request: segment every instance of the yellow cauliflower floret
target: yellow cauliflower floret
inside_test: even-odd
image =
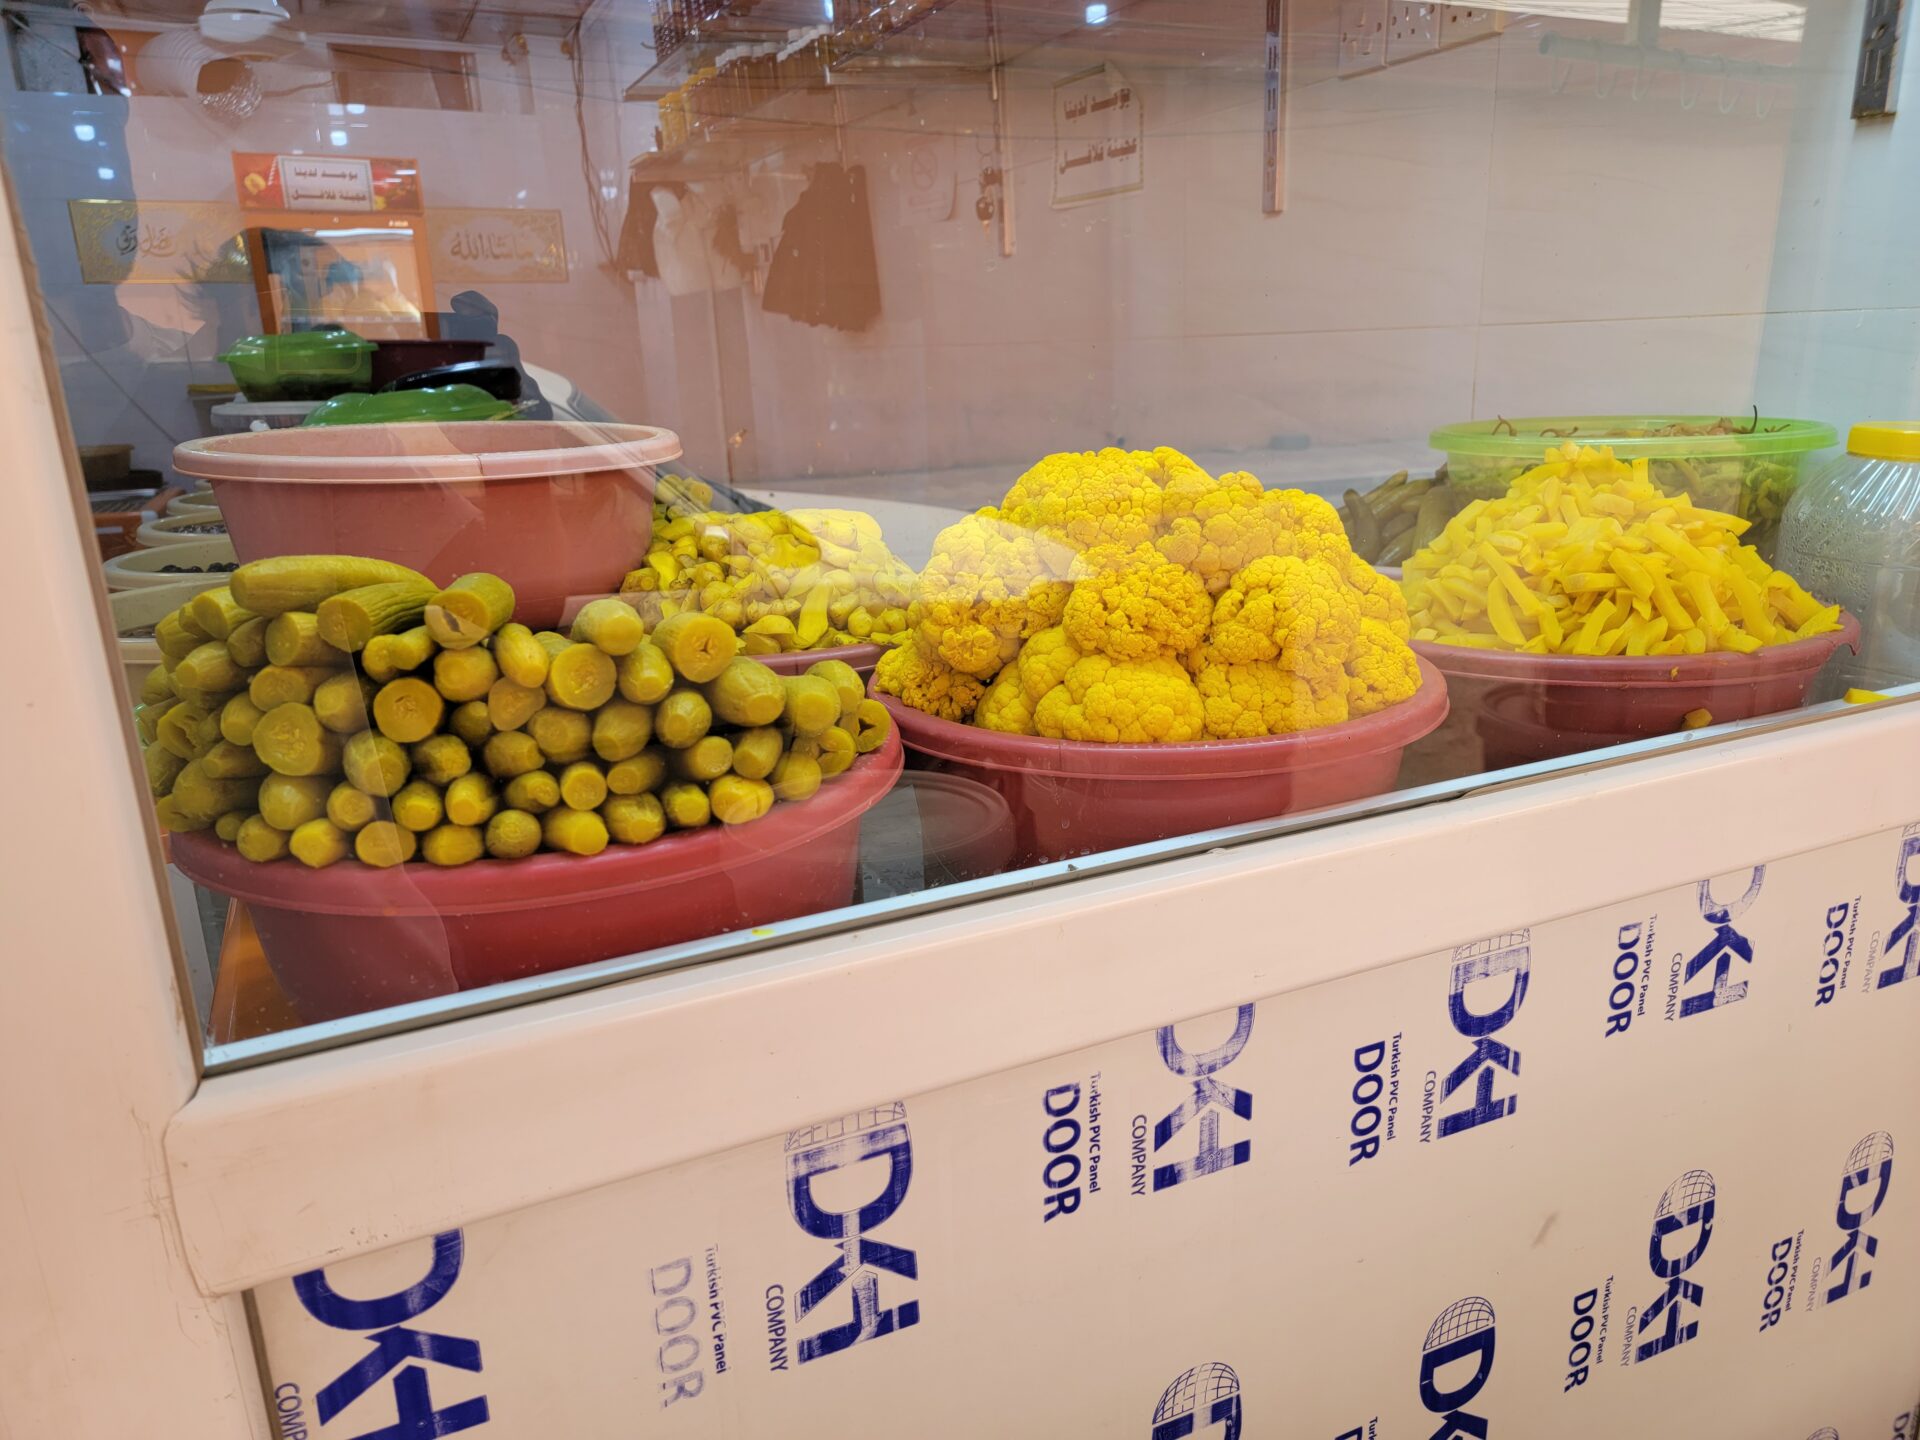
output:
[[[986,691],[973,715],[972,723],[978,727],[1010,734],[1034,734],[1034,700],[1027,695],[1016,666],[1008,666]]]
[[[1194,658],[1194,682],[1203,702],[1205,732],[1208,738],[1224,739],[1249,738],[1297,732],[1344,721],[1349,716],[1344,673],[1315,677],[1290,669],[1284,660],[1263,660],[1235,663],[1224,660],[1212,646],[1205,646]]]
[[[986,688],[980,679],[952,668],[911,641],[884,653],[874,671],[874,689],[896,696],[912,708],[944,719],[964,722],[971,717]]]
[[[1416,657],[1408,644],[1388,624],[1368,617],[1361,622],[1357,645],[1347,663],[1345,692],[1349,716],[1357,719],[1399,703],[1415,695],[1421,684]]]
[[[1045,693],[1061,683],[1072,666],[1082,658],[1082,653],[1067,636],[1062,626],[1054,626],[1035,633],[1021,649],[1014,667],[1029,701],[1036,704]]]
[[[1070,588],[1066,578],[1073,554],[1058,543],[983,511],[951,525],[936,538],[932,557],[919,578],[908,613],[909,624],[930,653],[957,670],[982,680],[991,679],[1017,652],[1023,639],[1058,622]]]
[[[1297,489],[1267,492],[1287,518],[1274,553],[1296,556],[1302,559],[1324,559],[1344,572],[1347,558],[1353,553],[1336,508],[1323,498]]]
[[[1173,447],[1161,446],[1149,451],[1130,451],[1130,456],[1146,475],[1162,487],[1164,514],[1169,520],[1185,503],[1180,497],[1197,496],[1208,492],[1219,483],[1188,456]]]
[[[1152,540],[1160,527],[1163,503],[1161,487],[1133,455],[1113,447],[1096,452],[1069,452],[1047,456],[1020,477],[1008,491],[999,510],[1000,518],[1083,550],[1102,543],[1129,547]]]
[[[1034,725],[1038,734],[1061,739],[1110,743],[1186,742],[1203,738],[1202,699],[1191,678],[1178,662],[1164,658],[1122,663],[1103,655],[1091,655],[1072,665],[1061,684],[1044,694],[1035,710]]]
[[[1273,556],[1259,558],[1237,573],[1217,601],[1209,641],[1220,659],[1232,664],[1283,659],[1288,670],[1322,682],[1342,671],[1360,628],[1361,602],[1359,593],[1346,583],[1345,575],[1326,560]]]
[[[1265,556],[1292,556],[1303,559],[1323,558],[1343,566],[1351,550],[1335,510],[1327,502],[1299,490],[1264,490],[1256,477],[1241,471],[1220,477],[1210,489],[1192,486],[1169,490],[1165,504],[1166,528],[1157,545],[1166,557],[1196,572],[1215,596],[1225,590],[1233,573]]]
[[[1369,563],[1357,555],[1348,554],[1345,568],[1348,581],[1359,592],[1362,618],[1385,623],[1400,640],[1410,640],[1411,632],[1407,602],[1399,584],[1374,570]]]
[[[1118,660],[1143,660],[1163,656],[1175,659],[1200,643],[1212,618],[1213,603],[1201,579],[1190,571],[1160,555],[1151,545],[1142,544],[1129,551],[1116,546],[1100,546],[1084,553],[1075,566],[1076,580],[1061,619],[1066,637],[1083,652],[1098,652]]]

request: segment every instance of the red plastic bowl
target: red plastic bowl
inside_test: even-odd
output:
[[[1483,743],[1487,768],[1531,762],[1680,731],[1687,713],[1704,708],[1718,723],[1798,708],[1821,669],[1842,645],[1857,650],[1860,631],[1857,620],[1843,611],[1840,631],[1746,653],[1722,652],[1691,656],[1599,657],[1519,654],[1415,641],[1415,652],[1445,673],[1462,716],[1471,716]]]
[[[521,421],[432,423],[302,428],[199,439],[175,447],[174,464],[181,473],[209,480],[241,562],[284,554],[348,554],[404,563],[442,582],[473,570],[504,576],[516,589],[516,619],[537,628],[558,624],[570,597],[612,593],[646,549],[651,533],[654,466],[680,455],[679,439],[670,431],[640,426]]]
[[[247,901],[274,976],[309,1023],[516,979],[842,907],[854,899],[861,816],[887,794],[903,769],[898,736],[801,804],[781,805],[760,822],[677,833],[638,848],[614,845],[593,858],[544,853],[518,862],[485,860],[451,870],[416,862],[386,870],[347,861],[319,871],[288,861],[256,865],[207,833],[172,835],[172,861],[189,878],[215,892]]]
[[[857,644],[819,650],[785,652],[752,656],[780,675],[802,675],[811,665],[824,660],[840,660],[846,662],[864,679],[869,678],[886,649],[876,644]]]
[[[917,767],[959,775],[998,790],[1012,811],[1017,831],[1016,864],[1041,863],[1356,800],[1392,789],[1405,747],[1440,726],[1449,711],[1446,683],[1437,670],[1422,661],[1420,690],[1409,700],[1371,716],[1306,732],[1244,740],[1219,740],[1167,745],[1105,744],[1003,734],[930,716],[882,694]]]

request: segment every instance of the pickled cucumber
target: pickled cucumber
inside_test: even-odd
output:
[[[712,815],[727,825],[746,823],[761,818],[770,811],[774,802],[774,791],[767,782],[730,774],[716,778],[708,788]]]
[[[483,750],[483,762],[489,774],[498,779],[505,779],[542,768],[546,758],[532,736],[523,731],[498,732],[486,740]]]
[[[541,814],[559,804],[562,798],[559,780],[547,770],[535,770],[515,776],[507,782],[503,792],[503,802],[508,808],[534,814]]]
[[[542,842],[542,828],[537,818],[522,811],[508,809],[499,811],[487,823],[484,836],[487,853],[495,858],[517,859],[532,855]]]
[[[258,812],[268,825],[289,833],[308,821],[326,815],[329,798],[335,783],[327,777],[271,775],[260,783],[257,794]]]
[[[226,637],[228,651],[234,662],[248,669],[256,668],[266,663],[265,638],[268,621],[266,617],[254,616],[236,624]]]
[[[254,705],[264,712],[282,704],[310,702],[321,684],[338,672],[330,668],[313,666],[289,667],[269,664],[252,675],[247,692]]]
[[[787,704],[782,678],[759,662],[744,656],[735,656],[702,690],[715,716],[726,723],[749,727],[770,725],[781,718]]]
[[[555,705],[582,712],[594,710],[611,698],[616,690],[617,674],[613,659],[592,644],[575,643],[553,656],[545,683],[546,693]]]
[[[561,806],[547,812],[541,819],[542,838],[549,848],[583,856],[595,855],[604,850],[609,842],[609,833],[606,825],[596,811]]]
[[[733,766],[733,746],[727,738],[709,734],[690,746],[671,751],[669,757],[670,772],[679,780],[703,782],[712,781],[728,773]]]
[[[335,667],[347,663],[347,654],[326,641],[320,634],[317,615],[309,611],[288,611],[274,617],[267,626],[265,638],[267,657],[270,663],[283,666],[319,666]]]
[[[289,836],[288,847],[295,858],[311,868],[324,868],[346,858],[351,849],[351,837],[326,818],[307,821]]]
[[[865,686],[857,671],[844,660],[821,660],[808,667],[806,674],[826,681],[834,687],[840,701],[840,713],[843,718],[850,716],[865,697]]]
[[[783,677],[784,693],[784,707],[780,718],[793,733],[800,736],[817,736],[836,724],[841,714],[840,694],[832,683],[817,675]]]
[[[673,687],[675,680],[673,669],[664,652],[651,642],[643,642],[632,652],[621,659],[617,667],[617,686],[622,697],[633,703],[651,705],[665,697]]]
[[[413,831],[389,820],[374,820],[353,835],[353,853],[362,863],[379,868],[388,868],[403,864],[414,857],[417,847],[417,839]]]
[[[442,649],[433,659],[434,686],[449,703],[462,703],[486,697],[500,674],[493,654],[482,646],[463,649]]]
[[[763,726],[741,732],[733,737],[732,754],[732,767],[735,773],[750,779],[765,779],[773,772],[784,753],[784,737],[776,727]]]
[[[657,739],[669,748],[681,749],[691,746],[708,733],[712,723],[712,712],[706,698],[696,689],[680,689],[669,694],[656,706],[654,714],[654,732]]]
[[[514,592],[508,583],[496,575],[478,572],[461,576],[432,597],[425,608],[425,623],[434,640],[446,649],[462,649],[478,644],[512,618],[515,602]]]
[[[856,751],[861,754],[871,753],[880,749],[886,742],[892,731],[893,725],[891,715],[884,704],[877,700],[863,698],[850,722],[843,721],[842,727],[853,735]]]
[[[658,747],[651,747],[638,755],[610,766],[606,773],[609,791],[616,796],[634,795],[658,789],[664,781],[668,771],[667,758],[668,752]]]
[[[277,860],[289,853],[289,833],[273,826],[257,813],[243,819],[234,838],[237,849],[244,859],[257,863],[265,863]]]
[[[592,717],[591,742],[594,752],[601,760],[612,763],[627,759],[641,752],[651,740],[653,729],[653,714],[649,707],[622,700],[610,700]]]
[[[448,822],[465,827],[483,826],[498,811],[499,800],[491,778],[479,772],[472,772],[456,779],[447,786],[443,801]]]
[[[220,724],[221,734],[224,739],[236,745],[251,745],[253,732],[264,711],[254,704],[248,694],[243,693],[232,696],[220,710]]]
[[[648,843],[660,837],[666,827],[665,815],[659,799],[652,794],[614,795],[603,804],[600,813],[612,840],[619,843],[635,845]]]
[[[361,667],[367,677],[377,683],[384,683],[425,664],[434,653],[435,645],[428,628],[422,625],[394,633],[374,636],[360,654]]]
[[[597,810],[607,797],[608,789],[605,777],[599,766],[590,761],[580,761],[565,766],[558,780],[560,797],[568,807],[578,810]]]
[[[370,730],[350,737],[343,747],[341,759],[346,778],[357,788],[373,796],[390,797],[403,786],[411,772],[411,763],[405,749],[386,736]]]
[[[342,830],[350,833],[356,831],[380,816],[381,810],[375,798],[345,780],[334,786],[328,796],[325,809],[326,818]]]
[[[517,623],[507,623],[495,634],[492,649],[494,658],[503,676],[523,688],[543,688],[552,657],[527,626]]]
[[[445,711],[445,701],[433,686],[418,678],[408,677],[390,681],[379,690],[373,701],[373,716],[379,732],[399,744],[409,744],[424,739],[438,729]]]
[[[532,737],[546,761],[561,765],[584,759],[591,751],[592,722],[589,716],[581,712],[550,706],[539,711],[528,720],[525,732]]]
[[[618,598],[606,597],[589,602],[576,616],[571,630],[574,641],[591,644],[610,657],[621,657],[631,653],[645,638],[645,628],[637,612],[628,604]]]
[[[426,604],[436,592],[428,581],[391,581],[347,590],[320,602],[315,612],[320,637],[335,648],[352,653],[363,650],[373,637],[421,624]]]
[[[471,752],[467,744],[456,735],[438,734],[416,743],[409,752],[415,774],[434,785],[444,787],[470,772],[473,764]]]
[[[434,786],[416,778],[410,781],[393,795],[390,808],[393,820],[405,829],[418,833],[423,833],[439,825],[445,816],[441,794]]]
[[[315,712],[324,726],[335,733],[350,734],[366,729],[369,724],[369,700],[371,687],[363,677],[347,670],[330,676],[315,688],[311,702]]]
[[[659,798],[665,815],[670,825],[677,829],[692,829],[706,825],[711,817],[711,808],[706,788],[696,783],[683,782],[666,785],[661,791]]]
[[[426,833],[420,841],[420,855],[429,863],[443,867],[456,867],[480,859],[485,853],[485,843],[483,831],[477,827],[454,824],[443,824]]]
[[[818,761],[810,756],[790,754],[782,757],[770,776],[771,786],[777,798],[785,802],[799,802],[811,798],[821,786],[823,778]]]
[[[311,706],[290,701],[267,711],[255,725],[252,742],[256,755],[277,774],[292,776],[311,776],[330,772],[339,765],[342,752],[341,737],[324,728]]]
[[[496,728],[492,724],[488,703],[480,701],[472,701],[455,708],[446,722],[452,733],[473,748],[483,747]]]
[[[528,687],[503,675],[489,687],[485,703],[485,713],[492,729],[513,730],[521,728],[538,712],[547,707],[547,696],[543,687]]]

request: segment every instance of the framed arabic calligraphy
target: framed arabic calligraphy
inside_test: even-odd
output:
[[[79,199],[67,201],[82,280],[89,284],[151,283],[156,284],[249,283],[251,276],[238,206],[221,203]]]
[[[1055,83],[1053,103],[1054,139],[1052,205],[1061,209],[1144,188],[1144,149],[1142,103],[1139,92],[1110,64],[1069,75]]]
[[[554,210],[459,208],[438,208],[428,212],[428,236],[435,276],[443,282],[465,284],[503,283],[563,283],[569,278],[569,265],[561,212]]]

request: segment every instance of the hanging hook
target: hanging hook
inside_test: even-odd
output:
[[[1696,75],[1695,83],[1690,92],[1688,86],[1688,76],[1693,73],[1689,65],[1683,62],[1680,81],[1680,105],[1683,110],[1690,111],[1696,107],[1700,94],[1701,86]]]
[[[1617,79],[1618,72],[1617,68],[1609,65],[1596,64],[1594,87],[1595,98],[1606,99],[1612,92]],[[1604,88],[1601,83],[1604,76],[1605,81]]]
[[[1757,86],[1755,90],[1755,114],[1757,119],[1763,120],[1769,115],[1777,97],[1774,91],[1768,86]],[[1764,94],[1765,104],[1760,103]]]
[[[1631,88],[1631,98],[1636,102],[1642,101],[1651,89],[1652,80],[1647,69],[1644,52],[1636,68],[1634,78]]]
[[[1719,63],[1719,87],[1716,102],[1719,113],[1723,115],[1730,115],[1738,108],[1741,98],[1737,83],[1730,84],[1730,74],[1725,58],[1721,57]]]
[[[1575,63],[1570,59],[1562,65],[1549,56],[1549,89],[1552,94],[1559,95],[1564,93]]]

